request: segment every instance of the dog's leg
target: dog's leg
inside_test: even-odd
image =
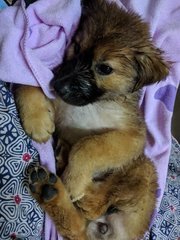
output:
[[[77,201],[77,205],[81,208],[86,217],[91,219],[93,213],[96,221],[90,223],[88,232],[90,231],[92,236],[100,236],[98,221],[100,223],[103,217],[106,220],[107,226],[107,233],[104,234],[104,239],[109,239],[105,237],[108,232],[112,232],[111,239],[125,240],[140,239],[148,229],[155,205],[156,200],[157,180],[155,169],[151,161],[145,158],[139,158],[132,167],[124,171],[115,172],[99,185],[91,185],[91,187],[86,189],[86,195],[79,201]],[[90,239],[101,239],[101,237],[97,238],[93,237]],[[104,208],[104,212],[100,211]],[[95,226],[91,228],[92,224]]]
[[[142,154],[144,146],[145,136],[144,130],[132,130],[130,131],[110,131],[106,133],[100,135],[92,136],[82,139],[73,147],[69,157],[69,163],[64,173],[63,180],[68,190],[74,200],[80,199],[83,195],[85,191],[86,186],[88,186],[91,182],[94,174],[101,172],[106,171],[113,168],[122,168],[130,163]]]
[[[25,131],[32,139],[38,142],[46,142],[51,136],[54,131],[55,126],[54,125],[54,110],[52,104],[49,99],[45,96],[41,89],[37,87],[27,86],[21,85],[23,86],[18,86],[16,90],[15,91],[15,98],[19,112],[21,121]]]
[[[115,192],[113,198],[117,197],[116,202],[118,209],[120,210],[119,215],[120,226],[119,231],[119,237],[122,233],[127,237],[121,239],[128,239],[126,240],[137,239],[141,239],[149,227],[154,213],[156,201],[156,193],[158,185],[157,184],[157,177],[154,165],[150,161],[145,158],[140,162],[140,164],[133,169],[130,168],[126,175],[120,181],[117,185],[112,188],[112,193]],[[108,217],[111,218],[111,215]]]
[[[104,183],[104,181],[100,183],[93,183],[86,189],[85,196],[78,201],[75,202],[75,206],[76,204],[81,210],[86,219],[91,220],[95,220],[106,213],[107,210],[111,203],[111,198],[110,200],[109,192],[112,186],[108,185],[112,182],[107,179]]]
[[[31,171],[29,183],[30,183],[30,188],[33,196],[38,202],[43,209],[47,212],[54,222],[59,233],[66,237],[70,240],[86,240],[85,229],[85,220],[75,208],[71,202],[69,196],[64,187],[61,181],[57,176],[53,174],[48,172],[45,168],[41,167],[36,167]]]

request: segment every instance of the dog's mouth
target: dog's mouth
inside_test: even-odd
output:
[[[91,69],[90,68],[90,64],[85,64],[80,62],[75,59],[70,61],[66,62],[62,65],[60,67],[51,83],[52,86],[60,98],[67,103],[72,105],[79,106],[83,106],[94,102],[98,100],[100,96],[102,96],[104,92],[103,90],[98,88],[95,82],[93,73]]]

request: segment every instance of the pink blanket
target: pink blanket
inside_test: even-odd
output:
[[[53,75],[52,70],[57,64],[61,63],[65,49],[78,23],[81,11],[80,4],[80,0],[39,0],[25,9],[23,0],[19,0],[15,6],[7,8],[0,13],[0,79],[9,82],[27,84],[37,86],[41,86],[45,93],[49,97],[53,97],[53,93],[49,87],[49,82]],[[148,129],[148,134],[145,152],[154,162],[156,166],[159,179],[159,188],[157,194],[158,199],[157,208],[158,208],[162,198],[166,181],[167,171],[171,145],[171,121],[176,93],[180,78],[180,43],[179,39],[180,33],[180,4],[179,0],[146,0],[142,1],[136,0],[115,0],[119,5],[137,12],[150,24],[152,38],[157,47],[162,48],[165,52],[166,59],[173,61],[171,72],[165,81],[156,84],[143,89],[143,94],[140,102],[140,106],[144,114]],[[55,163],[50,140],[47,144],[40,144],[34,143],[40,154],[42,164],[47,166],[50,170],[55,171]],[[57,234],[54,227],[47,216],[45,226],[46,233],[45,239],[50,240],[61,239]]]
[[[53,76],[52,69],[62,62],[64,51],[76,28],[81,13],[80,0],[74,0],[68,1],[62,0],[55,0],[51,1],[45,0],[39,0],[32,4],[25,10],[25,5],[24,0],[17,1],[15,6],[7,8],[0,13],[0,30],[1,28],[0,37],[1,48],[0,67],[0,78],[7,82],[11,82],[36,86],[40,86],[48,97],[54,97],[49,87],[49,83]]]

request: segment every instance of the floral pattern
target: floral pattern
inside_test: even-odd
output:
[[[160,207],[150,231],[146,235],[144,239],[145,240],[180,240],[180,146],[178,142],[174,139],[172,139],[172,146],[170,159],[167,179],[166,186],[163,198]]]
[[[4,83],[0,80],[0,239],[5,240],[13,239],[30,240],[28,239],[38,240],[42,239],[44,215],[43,212],[38,205],[32,198],[29,192],[28,183],[28,169],[30,165],[38,164],[39,160],[39,157],[37,152],[32,145],[30,140],[26,135],[21,126],[17,113],[13,97],[10,91],[7,90]]]

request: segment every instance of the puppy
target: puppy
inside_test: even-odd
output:
[[[16,97],[23,123],[26,130],[35,140],[45,141],[54,129],[54,121],[56,126],[56,132],[60,141],[65,143],[61,147],[68,146],[66,155],[68,163],[64,162],[63,154],[58,156],[60,168],[58,172],[63,172],[62,180],[42,167],[35,168],[30,175],[30,188],[34,197],[53,219],[59,232],[69,240],[106,239],[131,240],[140,238],[148,228],[153,210],[155,206],[155,194],[157,187],[157,178],[154,166],[143,154],[146,132],[145,123],[138,107],[139,95],[139,89],[147,85],[158,82],[168,75],[168,65],[163,61],[160,50],[154,47],[150,39],[148,27],[136,14],[119,9],[115,3],[108,3],[103,0],[94,1],[83,1],[81,22],[78,29],[66,53],[63,64],[56,71],[52,84],[57,94],[57,98],[53,103],[46,99],[40,89],[30,87],[22,87],[17,90]],[[29,116],[25,115],[27,107]],[[34,106],[37,96],[38,100]]]

